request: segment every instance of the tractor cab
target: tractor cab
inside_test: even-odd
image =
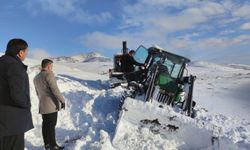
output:
[[[190,60],[184,57],[168,52],[160,48],[154,47],[152,47],[148,48],[148,49],[141,45],[137,48],[136,53],[134,57],[136,61],[142,63],[146,63],[147,65],[146,69],[147,68],[150,68],[153,64],[158,63],[156,62],[160,63],[167,68],[171,77],[177,79],[177,78],[181,78],[183,75],[186,64],[190,62]]]

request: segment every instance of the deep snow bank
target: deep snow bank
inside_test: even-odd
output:
[[[127,98],[123,106],[123,110],[121,114],[121,117],[118,123],[115,136],[113,140],[113,145],[115,149],[127,150],[132,149],[145,149],[149,150],[156,149],[181,149],[185,150],[194,149],[250,149],[250,134],[244,126],[250,122],[240,122],[231,118],[226,117],[222,115],[212,116],[209,115],[202,109],[198,111],[198,115],[196,119],[192,119],[181,114],[177,113],[167,106],[160,108],[158,102],[146,103],[142,101],[129,98]]]
[[[98,74],[84,72],[63,66],[57,65],[55,69],[57,74],[56,76],[59,88],[66,100],[66,110],[59,111],[58,121],[56,130],[58,143],[66,145],[67,149],[77,150],[84,149],[100,149],[100,134],[104,131],[111,136],[114,134],[118,113],[118,108],[120,96],[123,89],[119,88],[112,89],[108,89],[107,81],[103,81]],[[43,143],[41,131],[41,126],[42,122],[41,115],[38,114],[38,99],[35,93],[33,82],[34,77],[39,71],[39,66],[38,61],[28,61],[30,66],[28,73],[30,78],[30,82],[33,120],[35,128],[27,133],[25,138],[26,140],[26,148],[32,150],[39,149],[43,149]]]

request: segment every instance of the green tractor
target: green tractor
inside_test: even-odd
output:
[[[130,73],[129,75],[134,77],[134,81],[127,83],[124,73],[120,71],[120,65],[119,61],[126,52],[127,48],[125,42],[123,42],[123,55],[116,55],[114,58],[114,69],[110,70],[110,83],[111,87],[121,86],[125,86],[127,90],[124,95],[122,101],[127,97],[131,97],[134,98],[143,96],[143,100],[146,102],[151,102],[155,100],[160,103],[160,106],[164,105],[168,105],[180,108],[185,115],[192,117],[194,117],[194,109],[195,103],[193,100],[193,92],[194,84],[196,77],[188,74],[186,67],[189,62],[190,64],[190,59],[169,52],[161,48],[157,47],[153,47],[147,48],[141,45],[137,48],[136,53],[134,57],[137,62],[147,64],[145,68],[138,67],[135,72]]]

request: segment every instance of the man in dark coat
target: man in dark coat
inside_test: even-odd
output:
[[[139,66],[144,66],[146,65],[136,62],[134,58],[135,52],[136,51],[132,50],[130,51],[129,52],[129,53],[124,55],[124,57],[123,55],[121,59],[121,63],[122,73],[123,71],[126,79],[127,79],[128,85],[131,81],[135,81],[139,80],[140,76],[140,74],[143,72],[139,71],[136,71],[135,73],[135,69],[134,65]]]
[[[128,52],[130,53],[123,55],[125,56],[122,56],[121,60],[121,64],[122,72],[127,73],[129,73],[134,72],[135,68],[134,69],[134,65],[139,66],[143,66],[145,65],[137,62],[136,62],[134,58],[135,52],[136,51],[132,50],[130,51]]]
[[[32,118],[30,109],[31,109],[30,95],[29,86],[29,81],[27,73],[27,66],[21,62],[25,59],[28,52],[28,46],[27,42],[21,39],[13,39],[8,42],[7,48],[5,54],[0,59],[0,150],[24,150],[24,133],[33,128]]]

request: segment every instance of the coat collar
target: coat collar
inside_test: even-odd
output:
[[[41,69],[41,73],[42,72],[52,73],[54,71],[52,71],[45,69]]]
[[[13,58],[24,67],[27,72],[28,66],[24,64],[18,56],[14,56],[6,54],[5,55]]]

